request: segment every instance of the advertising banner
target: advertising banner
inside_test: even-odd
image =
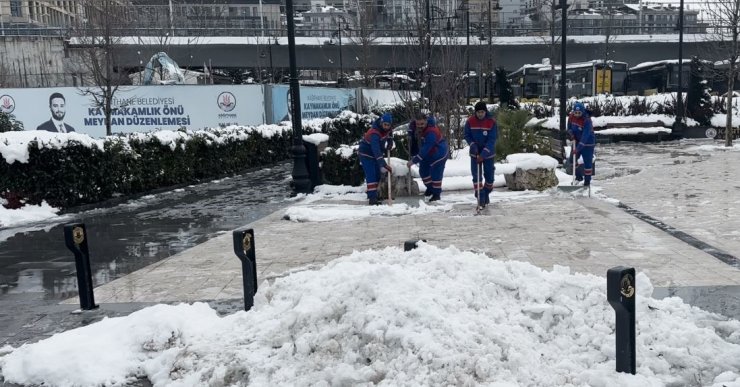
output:
[[[113,100],[112,133],[145,132],[160,129],[176,130],[182,127],[194,130],[231,124],[256,125],[265,123],[263,89],[261,85],[213,85],[205,86],[172,85],[168,86],[133,86],[121,87],[115,94]],[[14,115],[17,120],[23,123],[25,130],[42,130],[60,132],[77,132],[99,137],[105,136],[105,116],[102,108],[95,103],[92,96],[85,95],[84,90],[73,87],[54,88],[0,89],[0,111]]]
[[[355,110],[355,89],[308,87],[300,87],[301,111],[302,119],[308,119],[330,117],[334,117],[344,110]],[[272,92],[272,123],[278,123],[284,121],[290,120],[290,99],[289,86],[285,85],[274,85],[271,90]]]

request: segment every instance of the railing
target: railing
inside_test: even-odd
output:
[[[163,37],[167,36],[190,37],[222,36],[227,37],[287,37],[287,31],[283,29],[269,29],[234,27],[179,27],[169,28],[165,26],[151,27],[130,27],[113,29],[114,35],[121,36]],[[0,36],[75,36],[73,28],[25,26],[6,26],[0,27]],[[517,27],[518,28],[493,28],[490,33],[494,39],[500,37],[533,36],[540,36],[549,39],[550,31],[545,28],[539,28]],[[386,37],[405,38],[418,41],[419,29],[389,27],[378,27],[365,37],[374,38]],[[329,39],[336,34],[337,28],[324,29],[306,28],[298,27],[296,31],[296,37],[320,37]],[[436,38],[444,38],[449,37],[464,38],[468,35],[464,27],[457,26],[451,30],[444,27],[432,28],[432,35]],[[569,27],[572,35],[603,35],[606,28],[597,26]],[[612,28],[611,36],[625,35],[636,35],[639,29],[633,26]],[[470,39],[472,43],[487,41],[489,33],[487,29],[484,31],[478,30],[470,32]],[[677,33],[671,28],[643,27],[643,33],[660,34],[673,34]],[[345,29],[342,33],[342,37],[356,40],[363,36],[363,32],[353,29]],[[705,29],[697,27],[686,27],[688,33],[703,33]],[[95,34],[96,30],[86,29],[85,34]]]
[[[4,25],[0,27],[0,36],[65,36],[69,35],[70,28],[54,27],[44,27],[28,25],[14,25]]]

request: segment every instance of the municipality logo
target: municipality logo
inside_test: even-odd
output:
[[[15,102],[13,98],[9,95],[4,95],[0,96],[0,112],[4,113],[9,114],[13,112],[15,108]]]
[[[236,101],[235,97],[232,93],[228,92],[222,92],[217,99],[217,104],[220,109],[225,112],[229,112],[233,110],[236,105]]]

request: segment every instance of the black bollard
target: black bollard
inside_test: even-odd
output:
[[[244,294],[244,310],[248,312],[254,304],[254,296],[257,290],[257,273],[254,234],[253,229],[241,229],[233,231],[233,239],[234,251],[237,256],[242,262],[242,271]]]
[[[421,242],[426,242],[426,240],[411,240],[404,242],[404,251],[409,251],[414,249],[418,247],[418,243]]]
[[[636,340],[635,317],[635,295],[636,291],[635,276],[635,269],[620,266],[609,269],[607,273],[607,297],[608,301],[615,311],[616,317],[616,372],[622,372],[636,374]]]
[[[76,275],[77,275],[80,304],[82,310],[92,310],[98,308],[94,301],[94,297],[92,277],[85,225],[82,223],[69,224],[64,226],[65,245],[75,254]]]

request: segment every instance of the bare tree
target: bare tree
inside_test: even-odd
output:
[[[465,86],[467,78],[465,74],[465,62],[460,60],[462,51],[457,43],[456,37],[449,36],[441,39],[435,60],[435,64],[440,68],[440,75],[435,78],[433,99],[436,112],[442,120],[445,136],[454,149],[462,147],[463,133],[461,123],[466,114],[461,108],[466,97]]]
[[[4,56],[0,56],[0,88],[6,88],[13,87],[12,80],[12,71],[9,65],[6,61]]]
[[[536,14],[537,24],[542,31],[547,31],[547,35],[539,35],[541,41],[548,47],[547,51],[550,69],[549,74],[549,86],[548,90],[551,110],[554,112],[554,106],[556,98],[555,92],[556,76],[556,64],[559,60],[560,44],[561,37],[557,31],[557,22],[560,18],[557,12],[557,6],[559,6],[559,0],[544,0],[542,4],[542,12]]]
[[[718,1],[708,0],[705,8],[711,24],[708,30],[709,39],[715,52],[727,62],[727,69],[724,74],[727,78],[727,93],[726,104],[727,114],[725,136],[725,146],[732,146],[733,136],[733,128],[732,124],[733,110],[733,94],[735,79],[738,75],[738,60],[740,57],[740,0],[728,0]]]
[[[371,65],[374,48],[374,44],[377,38],[375,25],[378,18],[377,6],[372,2],[363,2],[364,6],[357,11],[354,22],[354,28],[347,30],[352,35],[350,40],[354,47],[355,57],[359,61],[362,80],[363,87],[371,87],[374,79],[378,71]]]
[[[116,93],[121,85],[128,83],[127,74],[117,67],[119,61],[115,48],[120,42],[120,32],[128,23],[122,12],[126,7],[118,0],[82,0],[77,3],[78,13],[83,16],[78,18],[73,29],[73,36],[78,39],[81,48],[77,51],[78,56],[72,65],[74,73],[82,74],[83,83],[91,86],[80,86],[80,91],[91,98],[104,117],[105,126],[107,136],[112,134],[111,122],[112,114],[117,107],[113,102]]]
[[[398,62],[399,58],[395,57],[397,53],[401,59],[409,59],[408,67],[415,68],[415,72],[421,93],[421,106],[430,107],[426,104],[432,100],[429,95],[430,65],[427,60],[431,57],[431,32],[428,27],[432,24],[427,23],[427,17],[425,13],[426,5],[426,0],[411,0],[412,5],[410,9],[412,13],[406,15],[406,25],[409,26],[408,34],[400,38],[402,49],[400,53],[393,52],[394,61]],[[409,107],[417,105],[412,93],[404,93],[404,104]]]

